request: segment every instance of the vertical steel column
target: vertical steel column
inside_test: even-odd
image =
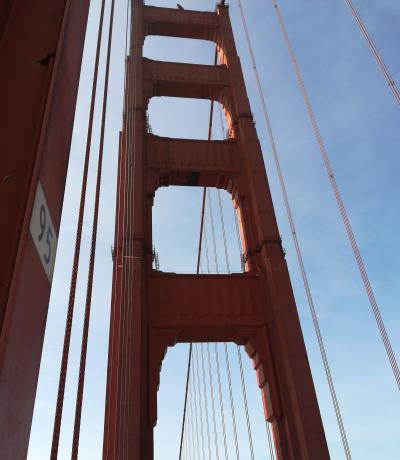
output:
[[[2,213],[0,251],[0,458],[16,460],[26,458],[53,270],[55,258],[76,99],[89,4],[89,0],[38,0],[34,2],[0,0],[0,208]]]

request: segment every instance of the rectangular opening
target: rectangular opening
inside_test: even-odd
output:
[[[199,243],[203,191],[203,187],[160,187],[156,193],[153,209],[153,242],[159,263],[159,269],[164,272],[187,273],[196,273]],[[226,191],[213,188],[207,188],[204,215],[204,222],[201,255],[200,272],[206,274],[225,274],[242,272],[243,268],[241,252],[239,245],[231,196]]]

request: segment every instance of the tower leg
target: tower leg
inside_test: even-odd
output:
[[[18,1],[0,0],[0,172],[0,207],[2,211],[0,251],[0,458],[6,460],[26,459],[42,349],[65,183],[88,10],[90,0],[50,0]],[[41,223],[46,233],[45,238],[40,237]],[[40,203],[40,214],[35,212]]]

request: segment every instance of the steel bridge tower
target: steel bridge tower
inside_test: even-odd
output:
[[[277,458],[288,460],[325,460],[329,456],[307,356],[277,225],[260,147],[255,128],[233,35],[227,6],[219,5],[215,12],[202,12],[145,6],[143,0],[133,0],[131,51],[127,61],[128,66],[123,130],[120,139],[119,166],[112,306],[103,458],[107,460],[120,459],[153,459],[153,431],[157,418],[157,393],[161,363],[168,347],[183,342],[228,341],[243,345],[254,364],[264,406],[265,418],[272,423]],[[246,270],[243,274],[221,275],[180,275],[152,269],[152,208],[155,192],[160,186],[212,186],[228,191],[239,213],[243,251],[246,257]],[[146,113],[150,98],[159,96],[170,96],[215,100],[223,105],[230,137],[222,141],[180,140],[155,136],[146,131]],[[145,36],[158,35],[209,40],[216,43],[219,64],[215,66],[160,62],[144,58],[142,52]]]
[[[145,6],[143,0],[132,0],[133,22],[125,100],[124,125],[120,140],[113,289],[103,458],[107,460],[153,459],[153,430],[157,417],[157,393],[161,363],[168,347],[180,342],[230,341],[243,345],[254,364],[267,420],[272,423],[277,458],[281,460],[325,460],[329,456],[310,370],[280,239],[261,152],[236,50],[227,7],[219,4],[215,12],[198,12]],[[0,272],[0,455],[2,459],[26,459],[57,242],[89,0],[0,0],[0,168],[0,205],[2,210]],[[243,250],[246,257],[246,271],[240,274],[224,275],[179,275],[152,270],[152,206],[156,189],[169,185],[218,187],[230,193],[239,215]],[[156,137],[146,131],[146,112],[150,98],[159,96],[172,96],[213,100],[223,104],[230,138],[222,141],[195,141]],[[144,40],[149,34],[209,40],[216,43],[219,65],[213,66],[158,62],[143,58],[142,51]]]

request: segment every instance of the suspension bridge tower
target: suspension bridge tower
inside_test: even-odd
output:
[[[157,393],[161,363],[168,347],[180,342],[233,342],[243,345],[253,362],[262,396],[266,420],[272,423],[277,458],[288,460],[323,460],[329,458],[327,446],[305,347],[277,225],[260,147],[236,49],[227,6],[220,4],[213,13],[145,6],[143,0],[133,0],[131,52],[128,58],[123,131],[120,137],[119,167],[112,304],[103,459],[153,459],[153,431],[157,418]],[[238,211],[245,264],[245,273],[225,275],[182,275],[161,272],[152,268],[152,206],[157,188],[171,185],[180,186],[215,187],[228,191]],[[229,137],[221,141],[180,140],[155,136],[146,131],[146,112],[150,99],[157,96],[170,96],[207,99],[220,102],[224,108]],[[215,66],[160,62],[142,58],[143,41],[148,34],[208,40],[216,42],[218,62]]]

